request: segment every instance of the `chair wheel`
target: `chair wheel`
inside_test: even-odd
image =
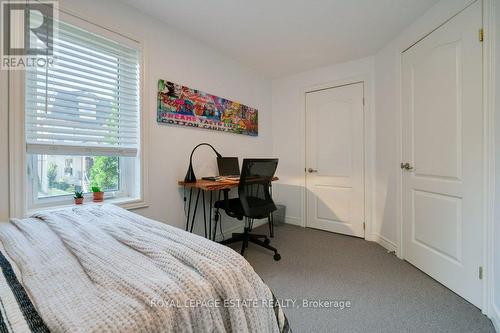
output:
[[[267,245],[271,244],[270,243],[270,239],[266,238],[265,237],[264,243]]]
[[[279,261],[281,258],[280,254],[276,253],[273,257],[275,261]]]

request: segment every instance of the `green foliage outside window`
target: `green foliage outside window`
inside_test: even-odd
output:
[[[89,172],[91,187],[98,187],[102,190],[110,190],[119,188],[119,176],[118,172],[119,168],[119,158],[112,156],[97,156],[93,158],[93,165]],[[118,126],[119,120],[117,103],[112,102],[111,110],[112,112],[107,122],[107,127],[111,130],[118,131]],[[107,143],[114,144],[114,137],[106,137]]]
[[[118,157],[101,156],[97,156],[93,158],[93,164],[91,168],[89,173],[91,182],[91,186],[97,186],[103,190],[118,189],[119,179],[118,169],[119,161]]]

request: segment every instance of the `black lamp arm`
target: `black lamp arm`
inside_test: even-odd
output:
[[[193,170],[192,163],[192,158],[194,153],[197,148],[204,145],[208,146],[214,151],[218,158],[223,156],[219,153],[217,151],[213,146],[208,143],[201,143],[196,146],[193,149],[190,156],[188,170],[185,177],[185,183],[189,183],[196,182],[196,177]]]
[[[221,157],[223,156],[219,153],[217,151],[211,144],[207,143],[201,143],[199,144],[193,148],[193,149],[190,156],[190,165],[192,162],[192,158],[194,153],[197,148],[204,145],[208,146],[216,153],[217,157]]]

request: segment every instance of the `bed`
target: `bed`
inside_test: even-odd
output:
[[[201,237],[138,215],[112,205],[91,205],[38,213],[27,219],[15,219],[8,223],[0,223],[0,265],[2,269],[0,276],[0,332],[241,332],[291,332],[288,322],[274,295],[244,258],[231,249]]]

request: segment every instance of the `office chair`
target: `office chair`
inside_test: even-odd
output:
[[[278,159],[244,159],[238,189],[238,198],[229,199],[228,190],[224,191],[224,200],[217,201],[214,206],[216,209],[216,221],[220,213],[218,209],[223,209],[228,216],[241,220],[245,219],[244,233],[233,233],[231,238],[220,242],[225,245],[237,242],[242,242],[241,254],[243,255],[245,250],[248,246],[249,242],[259,245],[274,252],[274,260],[279,261],[281,257],[276,248],[270,246],[270,239],[265,235],[250,234],[253,227],[253,220],[258,219],[267,218],[270,225],[272,224],[272,214],[276,209],[269,190],[271,182],[278,164]]]

